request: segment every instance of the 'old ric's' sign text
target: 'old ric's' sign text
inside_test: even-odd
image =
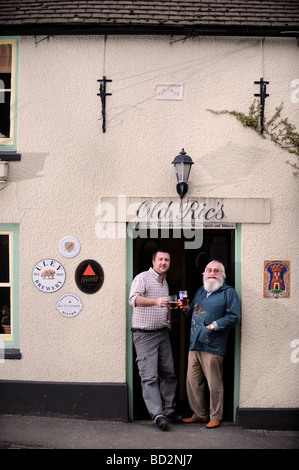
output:
[[[196,200],[190,200],[180,203],[175,201],[165,202],[161,200],[157,202],[150,199],[142,202],[136,211],[136,215],[139,220],[145,220],[152,221],[150,220],[173,221],[184,221],[199,222],[215,220],[220,221],[224,220],[226,217],[224,210],[224,203],[216,202],[214,207],[207,206],[207,203],[201,203]]]

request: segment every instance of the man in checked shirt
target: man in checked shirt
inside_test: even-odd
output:
[[[174,410],[177,381],[174,370],[173,358],[168,329],[170,326],[168,300],[169,292],[166,276],[170,266],[170,255],[167,250],[159,249],[152,257],[153,267],[148,270],[137,275],[132,282],[129,298],[129,302],[133,307],[132,325],[133,341],[135,347],[143,397],[150,416],[160,429],[164,431],[168,428],[169,423],[182,423],[182,418]]]

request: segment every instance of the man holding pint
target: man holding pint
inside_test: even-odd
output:
[[[166,279],[166,274],[170,266],[170,253],[160,248],[152,257],[153,267],[148,270],[137,275],[132,283],[129,298],[129,302],[133,307],[132,325],[133,339],[137,357],[137,363],[141,380],[142,394],[150,416],[161,430],[165,431],[170,423],[182,422],[182,417],[177,414],[174,409],[175,394],[177,385],[177,380],[174,370],[173,358],[168,329],[170,322],[168,318],[169,312],[169,291]]]
[[[187,391],[189,403],[193,413],[192,417],[182,420],[186,423],[207,423],[206,428],[214,428],[220,426],[223,415],[223,396],[222,363],[226,348],[229,331],[240,321],[240,305],[238,297],[234,289],[224,283],[226,277],[224,267],[219,261],[212,261],[206,267],[203,277],[204,284],[196,293],[189,309],[183,311],[186,316],[192,315],[190,334],[190,343],[188,360],[187,383]],[[210,393],[210,402],[209,413],[206,408],[204,376],[206,377]]]

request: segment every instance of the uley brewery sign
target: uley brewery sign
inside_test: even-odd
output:
[[[51,259],[45,259],[37,263],[33,269],[32,275],[32,279],[34,284],[37,288],[43,292],[48,293],[54,292],[60,289],[63,285],[65,281],[65,271],[62,265],[58,261]]]

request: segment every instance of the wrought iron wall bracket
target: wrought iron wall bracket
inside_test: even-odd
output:
[[[100,79],[96,81],[101,83],[100,84],[99,93],[96,95],[101,97],[102,109],[102,128],[104,134],[106,131],[106,96],[110,96],[113,94],[111,93],[106,93],[106,83],[108,82],[112,82],[112,80],[106,79],[106,76],[103,76],[103,79]]]
[[[260,121],[261,135],[264,131],[264,120],[265,100],[267,96],[268,98],[269,94],[266,93],[266,85],[270,83],[268,81],[264,81],[263,78],[260,78],[260,81],[255,81],[254,84],[259,84],[260,86],[260,93],[258,94],[254,94],[254,96],[259,97],[260,97],[261,113],[260,111]]]

